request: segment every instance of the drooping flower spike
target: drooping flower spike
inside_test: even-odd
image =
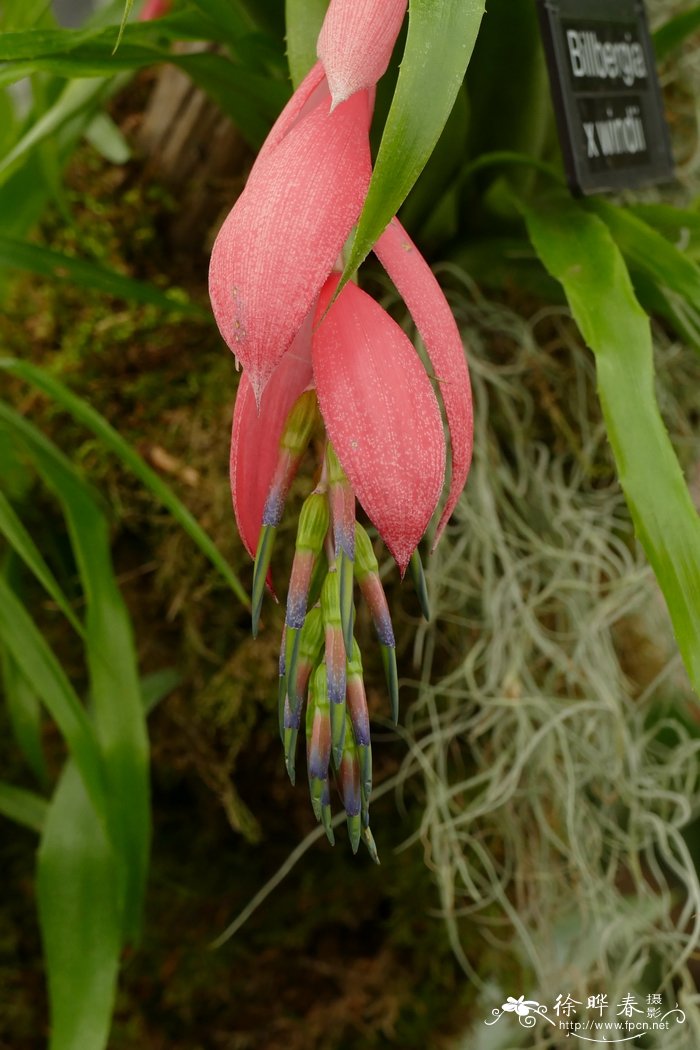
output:
[[[244,369],[234,412],[231,458],[231,483],[236,518],[245,547],[254,558],[253,629],[257,628],[274,539],[292,479],[309,446],[316,454],[315,482],[302,508],[288,594],[279,665],[278,707],[287,770],[294,783],[298,734],[304,720],[311,805],[332,843],[331,783],[334,779],[345,811],[353,852],[362,839],[375,862],[378,856],[369,823],[372,765],[368,710],[359,645],[355,636],[355,582],[368,606],[381,651],[394,721],[398,718],[398,680],[394,634],[371,540],[356,516],[359,504],[393,555],[403,576],[409,564],[424,614],[428,615],[427,590],[417,547],[440,501],[448,456],[437,390],[446,414],[451,454],[451,480],[434,539],[438,540],[467,478],[472,448],[471,392],[461,336],[433,273],[396,219],[375,245],[375,253],[407,303],[435,373],[429,376],[407,335],[375,301],[353,282],[338,291],[343,246],[360,212],[370,179],[368,136],[375,82],[385,69],[407,8],[407,0],[331,0],[318,45],[319,59],[283,111],[262,148],[245,189],[216,239],[210,269],[211,302],[223,336]]]

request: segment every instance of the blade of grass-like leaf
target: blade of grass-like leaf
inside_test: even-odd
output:
[[[637,533],[666,599],[680,651],[694,689],[700,693],[700,522],[655,400],[653,352],[649,320],[637,301],[622,257],[605,224],[562,193],[535,207],[519,202],[533,243],[547,270],[562,283],[576,322],[596,358],[599,395],[620,480]]]
[[[109,827],[124,883],[125,931],[128,936],[137,937],[146,881],[150,843],[150,822],[147,735],[131,621],[113,572],[107,520],[90,489],[67,458],[35,427],[20,415],[15,429],[45,485],[55,495],[63,510],[86,599],[85,652],[90,678],[91,708],[103,760],[108,799]]]
[[[291,79],[294,87],[298,86],[316,61],[316,43],[328,5],[328,0],[286,0],[285,7],[287,50],[287,55]]]
[[[0,814],[19,824],[39,833],[43,832],[49,805],[43,797],[31,791],[13,786],[4,782],[0,782]]]
[[[51,1033],[49,1050],[103,1050],[107,1046],[117,983],[122,927],[116,857],[112,845],[96,815],[73,764],[68,762],[49,807],[38,855],[37,891],[40,925],[46,963],[51,1013]]]
[[[65,255],[42,246],[0,235],[0,266],[24,270],[54,280],[64,280],[80,287],[88,288],[123,300],[156,306],[165,310],[195,317],[199,319],[209,319],[209,313],[185,298],[165,293],[153,285],[135,280],[86,260]]]
[[[628,206],[628,211],[658,231],[680,251],[695,261],[700,260],[700,213],[661,203],[637,204]]]
[[[122,16],[114,45],[113,52],[116,53],[121,42],[133,5],[133,0],[125,0]]]
[[[84,628],[76,616],[53,574],[35,544],[33,540],[7,499],[0,490],[0,532],[39,581],[64,614],[79,635],[84,638]]]
[[[41,707],[36,693],[5,646],[0,646],[0,679],[13,736],[28,765],[43,787],[48,783],[48,778],[42,744],[41,725]]]
[[[238,3],[234,0],[193,0],[195,6],[202,11],[213,24],[219,27],[219,31],[224,39],[235,43],[251,33],[255,28],[255,24],[249,13],[242,4]]]
[[[663,236],[638,217],[624,209],[599,198],[588,202],[588,207],[603,219],[622,252],[631,264],[645,272],[657,285],[662,293],[670,290],[683,299],[694,309],[700,304],[700,268],[680,251]],[[695,342],[693,347],[697,350],[699,345]]]
[[[49,25],[55,25],[50,3],[45,0],[4,0],[0,13],[0,30],[4,32],[19,31],[30,27],[44,24]]]
[[[5,178],[31,149],[55,133],[62,126],[80,114],[96,109],[102,101],[108,86],[102,78],[70,81],[52,107],[34,122],[18,142],[0,161],[0,178]]]
[[[700,5],[695,5],[694,7],[671,18],[656,30],[653,35],[654,48],[658,59],[662,60],[671,52],[678,47],[693,33],[700,28]]]
[[[22,603],[0,573],[0,639],[20,668],[27,681],[35,691],[58,726],[75,761],[97,813],[107,824],[107,808],[104,769],[93,726],[58,661]]]
[[[408,34],[396,89],[384,130],[371,182],[339,290],[360,265],[387,224],[396,213],[419,176],[438,140],[460,89],[475,42],[485,7],[485,0],[410,0]]]
[[[167,668],[148,675],[141,679],[141,693],[145,714],[150,714],[160,702],[168,696],[182,681],[182,675],[174,668]]]
[[[210,30],[197,31],[196,18],[188,30],[179,16],[167,16],[157,22],[130,24],[126,29],[119,50],[114,54],[115,28],[49,32],[39,31],[0,35],[0,86],[12,83],[34,72],[50,72],[73,80],[65,90],[66,97],[58,101],[59,110],[46,115],[27,132],[27,141],[18,144],[0,164],[0,170],[17,162],[15,151],[22,153],[38,139],[52,133],[50,124],[66,120],[66,109],[72,108],[79,112],[94,112],[87,102],[81,106],[80,97],[84,90],[76,78],[92,78],[97,86],[102,78],[105,84],[118,73],[133,71],[162,62],[169,62],[184,70],[235,122],[240,131],[253,147],[258,147],[289,96],[288,84],[269,73],[268,68],[275,51],[265,60],[258,56],[266,39],[248,38],[241,42],[235,61],[211,52],[182,53],[171,50],[170,43],[182,39],[208,40]],[[256,57],[254,61],[247,58],[251,51]]]
[[[85,138],[102,157],[112,164],[121,165],[126,163],[131,159],[132,153],[124,136],[110,116],[105,112],[100,112],[94,116],[85,131]]]
[[[0,358],[0,368],[11,372],[41,390],[63,407],[79,422],[92,431],[99,440],[119,457],[122,461],[169,511],[221,575],[246,608],[250,607],[248,596],[239,580],[211,539],[169,487],[153,470],[147,466],[139,455],[100,414],[56,379],[41,369],[29,363],[10,358]],[[0,401],[0,418],[2,418],[2,405]]]
[[[11,729],[16,743],[30,768],[42,787],[46,787],[49,781],[43,746],[42,715],[41,704],[36,692],[27,680],[8,648],[0,643],[0,679]],[[8,585],[19,597],[22,585],[21,560],[11,548],[3,559],[0,568]]]
[[[115,24],[104,26],[98,23],[79,29],[34,29],[18,32],[0,34],[0,62],[6,63],[24,60],[34,60],[50,56],[69,56],[82,49],[84,53],[89,50],[102,55],[112,54],[118,28]],[[167,16],[154,22],[135,23],[127,27],[124,37],[124,44],[158,48],[163,42],[178,38],[180,26],[173,27],[173,17]]]

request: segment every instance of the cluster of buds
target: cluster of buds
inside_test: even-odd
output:
[[[301,509],[280,657],[279,717],[288,773],[295,780],[297,738],[304,710],[309,784],[313,809],[332,840],[330,779],[335,773],[354,851],[362,838],[376,860],[368,813],[372,776],[369,725],[360,651],[354,635],[354,582],[358,583],[370,611],[384,660],[393,717],[399,713],[394,635],[371,541],[355,515],[358,502],[396,560],[402,577],[410,565],[426,613],[425,588],[417,547],[440,500],[445,477],[446,443],[440,408],[433,385],[412,343],[388,313],[355,283],[340,284],[343,248],[361,211],[371,176],[369,133],[376,81],[386,69],[408,0],[331,0],[318,43],[318,60],[283,111],[258,155],[245,189],[219,231],[210,262],[210,298],[221,333],[243,369],[234,411],[230,479],[239,534],[254,561],[253,630],[256,634],[266,585],[272,591],[271,554],[290,485],[309,447],[317,453],[316,485]],[[461,337],[444,295],[430,269],[396,218],[391,221],[373,249],[406,303],[424,342],[444,408],[450,435],[451,482],[435,535],[436,543],[466,482],[472,451],[471,389]]]

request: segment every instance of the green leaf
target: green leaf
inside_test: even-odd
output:
[[[700,350],[700,314],[697,309],[700,302],[700,268],[658,232],[648,225],[640,218],[600,198],[591,200],[588,206],[604,220],[619,247],[632,267],[642,272],[654,283],[668,305],[664,313],[675,326],[681,337],[689,340],[696,350]]]
[[[44,827],[48,810],[48,804],[43,797],[31,791],[13,786],[4,782],[0,782],[0,814],[29,829],[41,833]]]
[[[37,140],[53,133],[50,126],[65,123],[70,112],[87,114],[90,120],[95,108],[86,97],[99,90],[111,91],[108,80],[121,72],[130,72],[163,62],[170,62],[183,70],[233,119],[241,133],[255,149],[260,146],[271,124],[289,97],[288,84],[269,74],[268,61],[248,59],[249,53],[257,54],[260,49],[251,46],[250,37],[239,47],[240,57],[232,61],[222,55],[209,52],[182,53],[171,49],[171,43],[182,38],[207,39],[207,33],[197,32],[197,25],[190,26],[190,32],[182,32],[182,19],[178,16],[168,16],[155,22],[128,24],[118,51],[114,53],[115,27],[73,31],[38,31],[0,35],[0,85],[12,83],[35,72],[43,71],[67,78],[92,78],[92,89],[83,89],[75,79],[66,88],[57,111],[45,115],[27,131],[27,141],[19,144],[0,164],[0,172],[12,166]]]
[[[476,279],[480,287],[490,288],[508,292],[517,289],[549,303],[564,303],[565,299],[560,284],[549,276],[532,247],[530,241],[524,238],[495,237],[486,239],[471,239],[455,248],[448,259]]]
[[[21,416],[15,416],[15,428],[45,485],[58,499],[65,517],[86,600],[85,652],[90,678],[90,692],[96,735],[102,754],[108,798],[109,829],[124,882],[126,932],[133,937],[138,932],[148,864],[150,829],[147,732],[130,618],[115,579],[111,559],[107,521],[90,488],[65,456],[35,427]]]
[[[21,32],[7,33],[0,34],[0,62],[15,62],[21,60],[33,60],[54,55],[68,56],[81,49],[85,50],[88,45],[103,54],[112,53],[116,37],[117,26],[78,29],[33,29]],[[126,36],[129,42],[143,45],[152,44],[157,46],[158,40],[168,40],[168,20],[164,19],[156,23],[144,23],[129,27]]]
[[[34,575],[61,610],[77,633],[84,638],[84,629],[46,562],[11,505],[0,490],[0,532]]]
[[[673,623],[676,640],[694,689],[700,690],[700,522],[655,400],[653,352],[649,320],[637,301],[622,256],[605,224],[560,193],[536,207],[519,202],[533,243],[547,270],[562,283],[576,322],[596,358],[599,395],[620,480],[638,536],[663,591]]]
[[[16,115],[14,103],[12,98],[9,93],[0,91],[0,155],[4,155],[13,145],[17,137],[19,122]]]
[[[118,860],[72,763],[68,763],[49,807],[38,855],[37,893],[41,931],[47,970],[51,1016],[51,1034],[49,1050],[103,1050],[107,1045],[116,991],[122,929],[117,871]]]
[[[130,148],[124,136],[118,127],[108,114],[101,111],[94,116],[85,131],[85,138],[101,156],[111,164],[120,165],[127,163],[132,156]]]
[[[249,13],[243,5],[232,0],[193,0],[196,7],[202,11],[213,24],[217,26],[223,39],[235,45],[252,32],[255,28],[255,24]]]
[[[8,715],[14,738],[28,765],[42,786],[48,785],[48,777],[43,749],[42,736],[41,709],[39,699],[14,658],[4,646],[0,646],[0,669],[2,684]]]
[[[425,224],[433,224],[436,212],[441,208],[443,199],[450,189],[451,184],[464,162],[461,146],[466,140],[469,124],[470,107],[463,84],[458,93],[457,98],[436,147],[401,210],[400,217],[402,223],[410,233],[415,233]]]
[[[700,28],[700,4],[671,18],[655,31],[653,35],[653,42],[657,58],[661,60],[678,47],[693,33]]]
[[[27,764],[43,788],[48,786],[49,778],[44,755],[42,713],[40,700],[7,647],[0,643],[0,679],[9,721],[13,736]],[[0,568],[8,585],[19,596],[22,582],[21,561],[17,554],[10,548],[3,559]]]
[[[661,203],[639,204],[628,206],[627,210],[663,235],[668,240],[680,251],[695,261],[700,261],[700,213]]]
[[[6,178],[31,149],[54,134],[64,125],[79,115],[96,109],[102,102],[106,89],[105,81],[101,79],[88,79],[81,81],[72,81],[68,83],[55,103],[48,111],[30,125],[29,129],[16,144],[0,161],[0,178]]]
[[[30,27],[55,25],[55,21],[52,13],[50,0],[4,0],[0,9],[0,28],[3,33],[23,30]]]
[[[295,89],[299,85],[316,61],[316,45],[328,4],[328,0],[286,0],[285,7],[287,50],[287,55],[291,79]]]
[[[146,465],[140,456],[97,411],[86,402],[74,394],[62,383],[37,366],[11,358],[0,358],[0,370],[5,369],[41,390],[68,411],[74,419],[88,428],[104,445],[117,455],[134,474],[169,511],[221,575],[246,608],[250,607],[248,595],[230,566],[223,557],[211,539],[166,483],[150,468]]]
[[[133,5],[133,0],[125,0],[122,17],[120,23],[113,51],[116,53],[121,42]]]
[[[197,305],[162,291],[153,285],[130,278],[85,259],[80,259],[57,252],[43,246],[0,235],[0,267],[17,268],[54,280],[67,281],[74,285],[94,290],[123,300],[156,306],[167,311],[195,317],[199,319],[209,318],[209,313]]]
[[[150,674],[141,679],[141,689],[142,701],[146,714],[150,714],[160,702],[182,683],[182,675],[174,668],[166,668]]]
[[[31,687],[41,699],[62,733],[96,811],[107,824],[107,805],[104,769],[93,726],[58,661],[22,603],[0,573],[0,640],[7,648]]]
[[[343,284],[359,266],[407,196],[435,147],[460,89],[484,12],[485,0],[444,0],[439,4],[432,0],[411,0],[407,40],[396,89],[385,127],[368,193],[343,276]]]

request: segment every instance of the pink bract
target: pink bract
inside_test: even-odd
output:
[[[324,317],[340,278],[336,273],[326,283],[319,299],[312,348],[313,369],[319,404],[331,442],[363,508],[377,528],[403,573],[439,501],[445,470],[445,443],[439,407],[429,380],[417,354],[404,332],[370,296],[350,282]]]
[[[250,381],[245,373],[241,377],[234,409],[230,461],[230,474],[233,503],[238,530],[249,554],[255,556],[261,527],[264,507],[280,454],[279,444],[287,417],[296,400],[312,383],[311,350],[311,327],[314,314],[311,310],[289,350],[274,372],[264,391],[258,410]]]
[[[288,348],[332,268],[361,209],[371,174],[368,134],[371,98],[363,91],[330,113],[330,98],[327,94],[306,115],[301,115],[306,99],[291,120],[289,130],[256,161],[254,176],[220,229],[211,256],[209,283],[211,303],[222,336],[246,370],[257,404],[271,375]]]
[[[407,9],[407,0],[335,0],[331,0],[318,40],[317,54],[323,64],[335,107],[352,96],[356,91],[373,87],[386,70]]]
[[[435,371],[449,426],[452,457],[451,485],[437,528],[432,549],[436,546],[466,481],[471,463],[473,443],[473,418],[471,388],[462,339],[448,303],[432,271],[397,219],[393,219],[375,245],[374,251],[399,291],[415,322]]]

